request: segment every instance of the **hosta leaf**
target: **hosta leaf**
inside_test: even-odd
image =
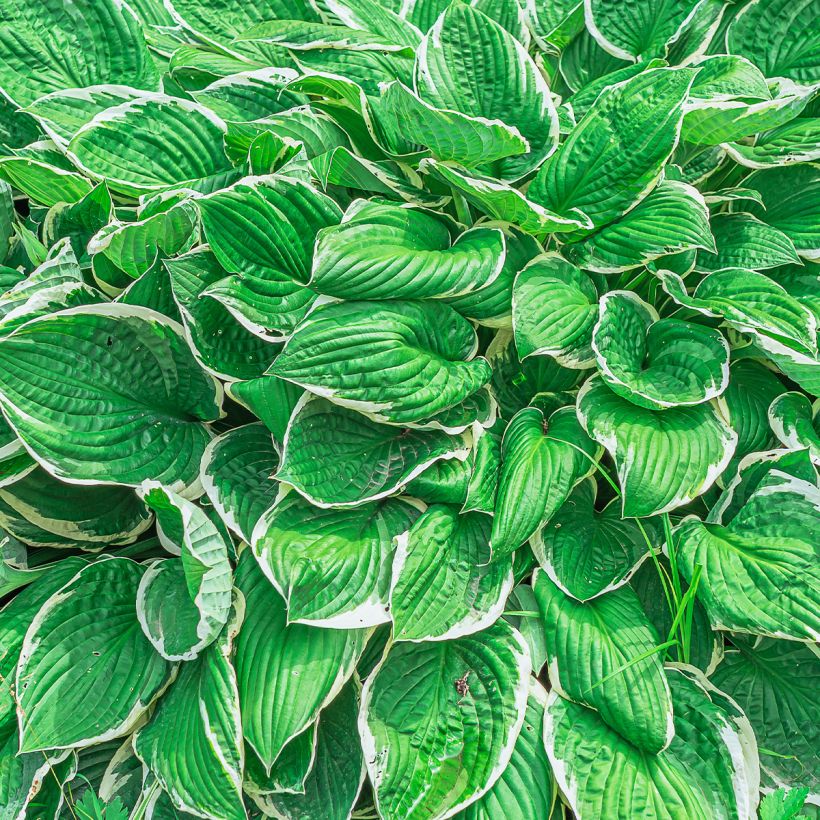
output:
[[[698,253],[698,268],[707,271],[720,271],[733,268],[743,268],[760,270],[800,261],[792,241],[785,233],[747,213],[721,214],[713,217],[711,224],[717,250],[716,253],[702,250]]]
[[[759,337],[755,341],[764,352],[764,355],[774,363],[784,375],[791,379],[803,389],[814,395],[820,394],[820,361],[813,345],[809,348],[801,345],[784,344],[766,337]]]
[[[145,95],[145,91],[125,85],[104,84],[81,88],[61,88],[39,98],[26,107],[26,111],[34,117],[45,132],[57,145],[65,146],[79,129],[105,110]]]
[[[498,620],[513,584],[512,567],[510,558],[491,563],[489,538],[492,522],[487,516],[479,513],[459,514],[456,507],[435,504],[426,510],[407,531],[397,538],[390,595],[390,611],[394,626],[394,640],[447,640],[478,632]]]
[[[333,700],[353,671],[367,639],[368,630],[325,629],[298,624],[288,624],[285,602],[260,569],[250,551],[246,550],[240,557],[236,573],[236,585],[246,599],[246,616],[236,642],[235,665],[238,683],[244,738],[259,756],[268,771],[287,743],[307,728],[316,718],[323,707]]]
[[[149,565],[141,579],[137,592],[137,617],[144,633],[156,651],[163,657],[170,661],[193,660],[213,638],[208,620],[193,601],[188,589],[184,567],[179,557],[158,560]]]
[[[466,496],[461,512],[477,511],[492,515],[494,511],[501,459],[501,441],[500,424],[490,430],[473,428],[473,451]]]
[[[716,397],[725,390],[729,376],[729,346],[719,331],[674,318],[660,319],[654,309],[630,291],[610,291],[599,301],[599,316],[592,333],[592,346],[602,378],[614,392],[638,406],[659,409],[700,404]]]
[[[693,14],[697,4],[692,0],[664,0],[659,3],[649,3],[644,0],[633,0],[625,4],[607,0],[584,0],[585,23],[592,35],[607,52],[623,60],[665,56],[667,44],[674,39]]]
[[[75,255],[68,240],[60,241],[50,250],[46,259],[26,276],[10,285],[0,296],[0,333],[9,333],[17,326],[39,314],[45,315],[48,311],[43,311],[42,306],[53,299],[69,298],[70,294],[83,292],[83,276]]]
[[[593,37],[582,22],[570,41],[561,52],[558,64],[560,75],[572,92],[578,92],[594,82],[629,66],[629,63],[605,51]],[[573,15],[584,15],[583,2],[573,11]]]
[[[708,205],[713,205],[725,203],[744,201],[756,203],[762,206],[762,198],[759,192],[751,188],[739,187],[734,187],[730,188],[725,188],[704,194],[704,199]]]
[[[264,512],[273,503],[278,487],[273,477],[279,464],[279,457],[270,432],[263,424],[253,423],[232,429],[212,440],[205,451],[202,462],[201,481],[206,494],[225,524],[243,540],[249,541],[254,527]]]
[[[289,793],[281,792],[269,794],[260,806],[266,814],[286,820],[349,820],[365,777],[365,769],[358,731],[356,725],[358,710],[358,684],[351,680],[321,713],[316,731],[316,759],[305,781],[303,793]]]
[[[350,142],[346,133],[330,116],[311,106],[302,106],[249,123],[241,123],[229,122],[225,142],[226,153],[236,164],[248,158],[255,141],[268,131],[281,140],[289,140],[291,144],[301,143],[305,151],[306,158],[310,159],[341,146],[350,147]]]
[[[234,173],[221,145],[226,124],[208,109],[191,102],[154,93],[114,107],[99,114],[77,132],[68,145],[69,155],[78,166],[93,179],[104,180],[112,191],[133,196],[183,185],[206,191],[224,185]]]
[[[69,557],[51,565],[49,571],[22,590],[0,610],[0,673],[8,684],[0,689],[0,725],[15,725],[16,694],[13,688],[16,670],[27,630],[44,604],[82,569],[87,565],[88,561],[75,557]]]
[[[494,508],[500,458],[502,423],[496,422],[490,428],[474,422],[471,428],[472,440],[471,451],[464,461],[453,459],[437,461],[405,486],[406,493],[428,503],[447,503],[461,506],[461,512],[479,511],[492,516]]]
[[[561,408],[548,416],[540,409],[531,406],[520,411],[507,426],[502,444],[502,464],[491,539],[493,555],[496,560],[512,552],[552,518],[566,500],[575,485],[593,470],[596,458],[601,452],[584,433],[571,407]]]
[[[78,202],[91,191],[92,185],[84,176],[68,169],[50,164],[35,153],[29,156],[13,156],[0,158],[0,177],[9,182],[33,201],[50,208],[60,202]]]
[[[812,83],[820,80],[820,48],[817,43],[815,10],[812,4],[806,0],[791,2],[784,0],[755,0],[736,15],[727,32],[727,47],[731,53],[744,55],[759,67],[767,77],[787,77],[799,82]]]
[[[720,317],[738,331],[752,334],[758,342],[765,342],[767,337],[782,337],[789,342],[812,347],[816,345],[816,323],[811,313],[781,285],[764,274],[749,270],[732,268],[710,274],[702,280],[690,297],[680,276],[668,271],[658,272],[664,288],[677,303],[709,316]]]
[[[250,174],[262,175],[282,172],[292,174],[307,181],[307,155],[304,144],[290,138],[276,134],[271,130],[267,129],[253,139],[248,149],[247,161]]]
[[[311,50],[326,48],[384,51],[405,51],[409,46],[399,44],[380,34],[357,28],[352,28],[334,23],[324,23],[300,20],[271,20],[251,27],[238,38],[239,41],[251,40],[280,45],[292,51]]]
[[[501,775],[510,760],[525,717],[530,663],[524,640],[502,620],[481,633],[448,641],[394,644],[382,662],[368,678],[364,688],[359,722],[365,759],[381,816],[388,820],[448,817],[483,795]]]
[[[725,408],[727,421],[738,435],[738,444],[732,461],[727,472],[730,476],[734,472],[733,468],[745,455],[770,449],[776,444],[776,439],[769,425],[768,411],[770,406],[777,396],[784,392],[783,384],[772,371],[762,364],[753,360],[739,359],[730,366],[729,386],[720,399]]]
[[[546,642],[543,619],[539,617],[537,602],[531,586],[525,583],[521,583],[513,589],[507,601],[507,606],[505,610],[504,619],[520,632],[528,646],[532,663],[533,674],[539,675],[547,659]],[[526,615],[515,614],[522,612]]]
[[[129,7],[110,0],[82,0],[67,7],[58,0],[49,0],[34,6],[20,0],[4,0],[0,12],[3,23],[0,27],[0,86],[19,105],[26,105],[46,93],[68,87],[81,87],[104,83],[128,85],[153,90],[159,86],[158,73],[144,41],[138,21]]]
[[[820,424],[817,420],[817,401],[813,405],[803,393],[789,392],[773,400],[768,410],[768,419],[772,429],[783,445],[792,449],[808,449],[814,462],[820,464],[820,433],[818,429]]]
[[[469,116],[456,111],[438,108],[427,103],[399,81],[380,88],[381,98],[369,100],[378,122],[379,137],[388,153],[399,157],[404,154],[415,153],[418,146],[429,148],[429,154],[438,160],[457,162],[470,168],[525,153],[529,150],[529,145],[518,130],[497,119],[488,119],[482,116]]]
[[[513,292],[513,324],[516,350],[521,358],[534,355],[550,355],[565,367],[584,368],[594,365],[594,357],[590,344],[593,326],[597,318],[598,293],[592,280],[583,272],[556,254],[547,254],[534,260],[517,275]]]
[[[371,96],[378,96],[380,84],[398,80],[409,87],[412,86],[413,59],[395,52],[390,53],[344,49],[317,49],[294,53],[295,60],[305,73],[321,73],[342,76],[361,87],[365,93]]]
[[[129,488],[110,486],[89,486],[62,483],[41,468],[36,467],[26,475],[0,489],[0,526],[23,542],[37,546],[74,547],[91,550],[102,549],[105,545],[131,544],[151,525],[152,517],[144,505]]]
[[[313,504],[322,507],[339,507],[354,506],[391,495],[438,460],[455,458],[463,461],[469,456],[470,434],[451,434],[443,430],[418,430],[377,423],[355,411],[334,404],[323,398],[307,396],[297,404],[285,437],[281,466],[276,476],[278,480],[292,485]]]
[[[805,117],[794,119],[787,123],[759,135],[754,145],[738,143],[730,143],[725,146],[728,155],[740,165],[751,168],[765,168],[793,163],[816,161],[820,156],[820,118]]]
[[[660,643],[658,637],[641,608],[639,599],[627,585],[582,604],[564,593],[541,571],[537,570],[534,577],[533,590],[545,623],[550,680],[554,688],[564,696],[595,709],[606,724],[639,749],[649,753],[657,753],[666,748],[674,736],[671,696],[659,653],[651,651]]]
[[[283,440],[292,411],[305,391],[297,386],[271,375],[264,375],[247,381],[228,383],[225,391],[235,402],[248,409],[263,422],[273,435],[278,447]]]
[[[217,43],[221,40],[229,42],[252,26],[268,19],[286,19],[313,20],[317,19],[317,13],[307,0],[297,0],[293,2],[281,0],[272,0],[264,10],[258,7],[244,3],[239,0],[219,0],[209,3],[203,3],[199,0],[173,0],[173,17],[180,23],[209,39],[215,39]]]
[[[177,322],[181,322],[182,318],[173,294],[170,276],[163,263],[158,259],[152,267],[115,296],[114,301],[126,305],[133,305],[147,308],[163,315]],[[106,290],[106,283],[98,277],[100,270],[92,261],[92,274],[100,287]],[[95,261],[103,258],[98,256]],[[119,289],[115,288],[112,292]]]
[[[19,736],[15,723],[11,721],[0,727],[0,804],[3,808],[2,820],[24,817],[34,811],[50,810],[56,812],[61,807],[53,805],[53,800],[49,799],[48,793],[58,783],[61,789],[66,779],[70,779],[76,767],[76,756],[69,750],[45,754],[41,752],[18,754]]]
[[[518,411],[533,403],[539,395],[550,395],[555,400],[554,407],[572,403],[573,399],[569,391],[575,388],[585,375],[582,371],[563,367],[550,356],[532,356],[520,361],[513,340],[513,332],[501,329],[487,348],[487,357],[493,368],[492,387],[499,401],[500,413],[504,419],[512,419]]]
[[[691,69],[656,68],[605,89],[560,147],[542,167],[527,193],[533,201],[559,214],[568,215],[571,209],[578,209],[589,217],[596,229],[623,215],[653,188],[676,144],[685,100],[695,74]]]
[[[316,754],[316,722],[307,729],[287,744],[268,775],[255,752],[249,747],[245,746],[245,767],[243,785],[243,791],[262,809],[278,793],[304,794],[306,780],[314,766]]]
[[[732,457],[737,441],[737,435],[725,422],[710,402],[690,407],[682,406],[660,411],[637,406],[613,393],[599,377],[593,377],[585,383],[578,395],[578,416],[585,430],[609,451],[615,462],[623,494],[622,511],[625,516],[648,516],[675,509],[686,504],[709,488],[726,467]]]
[[[476,228],[461,234],[453,243],[447,224],[426,212],[405,207],[357,200],[347,211],[341,224],[324,229],[318,234],[310,286],[318,292],[345,299],[391,299],[457,296],[474,291],[488,285],[498,277],[505,259],[505,235],[498,229]]]
[[[373,418],[398,424],[421,421],[461,401],[489,380],[491,369],[484,358],[475,358],[476,338],[474,329],[450,307],[436,302],[403,301],[394,303],[386,301],[360,302],[353,301],[318,306],[299,327],[274,363],[270,372],[338,403],[366,413]]]
[[[470,456],[464,462],[454,459],[436,461],[405,486],[405,493],[427,504],[439,503],[460,506],[466,502],[467,488],[471,474]]]
[[[216,820],[243,820],[247,815],[242,801],[241,780],[243,760],[242,739],[236,676],[229,660],[236,624],[230,623],[216,642],[210,645],[197,659],[183,665],[171,689],[160,700],[150,720],[134,737],[134,748],[137,755],[157,778],[177,809]]]
[[[342,213],[333,201],[304,183],[282,177],[270,177],[259,183],[243,182],[199,201],[205,237],[218,261],[232,275],[208,287],[204,293],[225,305],[238,321],[258,334],[278,340],[291,333],[315,300],[315,293],[304,286],[310,275],[314,238],[319,229],[337,223]]]
[[[458,403],[424,420],[411,425],[411,428],[441,430],[452,434],[465,433],[469,427],[485,429],[492,427],[496,420],[497,414],[497,404],[489,386],[485,385]]]
[[[634,268],[665,255],[695,248],[714,250],[714,242],[710,233],[708,208],[702,196],[695,188],[682,182],[664,181],[630,211],[617,221],[605,226],[598,232],[580,243],[564,248],[563,253],[569,260],[583,269],[605,273],[615,273]]]
[[[5,153],[17,150],[32,143],[40,137],[40,131],[35,120],[18,109],[16,104],[11,102],[7,97],[3,96],[0,100],[0,148]]]
[[[754,64],[744,57],[728,54],[719,54],[704,57],[695,63],[699,70],[691,90],[691,97],[696,100],[713,101],[741,98],[748,100],[765,100],[771,97],[765,76]]]
[[[87,252],[89,239],[114,218],[114,209],[110,193],[104,184],[100,184],[75,203],[58,203],[51,208],[44,219],[42,229],[44,242],[51,246],[61,239],[68,238],[72,248],[81,266],[86,267],[90,264],[90,257]]]
[[[417,52],[415,71],[415,86],[421,98],[437,107],[456,111],[475,117],[497,120],[515,128],[528,143],[529,152],[521,157],[511,157],[499,160],[496,172],[503,179],[518,179],[535,168],[554,150],[558,135],[558,123],[549,90],[535,63],[521,44],[498,24],[481,12],[464,3],[456,3],[449,6],[426,35]]]
[[[696,99],[687,104],[681,132],[683,140],[687,143],[708,146],[731,143],[748,137],[759,131],[764,132],[786,126],[802,112],[810,98],[810,89],[786,86],[780,94],[771,99],[755,100],[750,101],[738,99],[713,101]]]
[[[285,598],[289,623],[301,623],[324,627],[349,629],[373,626],[389,621],[388,595],[394,550],[393,539],[405,533],[419,514],[417,507],[393,497],[347,510],[317,510],[296,493],[290,493],[263,515],[254,532],[252,542],[253,551],[264,573]]]
[[[50,250],[46,259],[27,276],[0,296],[0,336],[8,335],[22,325],[38,317],[45,317],[54,312],[81,305],[89,305],[101,301],[99,295],[85,284],[82,273],[68,239],[63,239]]]
[[[176,610],[157,611],[156,606],[161,603],[157,590],[151,590],[156,578],[154,573],[145,575],[138,598],[138,612],[143,630],[159,653],[171,660],[190,659],[215,640],[226,624],[231,606],[232,572],[228,559],[229,549],[222,535],[213,523],[199,507],[154,482],[147,481],[139,489],[139,494],[156,515],[159,537],[168,547],[180,553],[185,591],[199,614],[195,629],[196,642],[188,646],[175,635]],[[159,589],[173,589],[180,576],[178,572],[171,577],[166,572]],[[182,595],[177,594],[181,611],[190,624],[190,607]],[[168,641],[173,641],[177,650],[167,649]],[[147,618],[155,612],[156,616],[152,621]]]
[[[204,368],[224,379],[250,379],[261,376],[273,360],[277,349],[265,340],[253,334],[237,320],[221,302],[207,293],[209,288],[223,281],[229,274],[208,250],[197,250],[162,262],[168,272],[172,292],[193,351]]]
[[[188,34],[188,27],[175,27],[173,17],[169,25],[153,26],[145,29],[152,47],[170,55],[167,59],[167,76],[162,79],[164,87],[187,98],[191,90],[199,90],[217,79],[246,70],[257,63],[250,62],[236,54],[228,53],[223,49],[213,50],[213,45],[201,40],[198,34],[193,37]],[[288,58],[283,55],[281,62],[288,63]],[[197,39],[199,44],[190,41]]]
[[[767,224],[785,233],[792,241],[798,254],[803,258],[814,259],[820,258],[820,231],[817,226],[820,221],[817,202],[820,197],[820,169],[807,163],[755,172],[744,182],[760,193],[762,208],[752,207],[751,211]]]
[[[392,42],[414,49],[418,46],[421,39],[421,33],[415,25],[404,17],[390,9],[388,4],[378,4],[375,9],[365,0],[325,0],[329,11],[347,25],[355,29],[363,29],[379,35]]]
[[[85,567],[57,593],[47,600],[32,622],[21,650],[16,685],[19,706],[22,751],[86,746],[126,734],[169,680],[170,665],[154,651],[137,623],[135,602],[136,588],[145,568],[127,559],[109,558]]]
[[[810,457],[808,450],[790,450],[778,449],[749,454],[741,460],[734,476],[710,511],[705,521],[727,526],[743,509],[750,498],[761,485],[770,480],[775,473],[788,475],[811,484],[818,484],[817,474]]]
[[[568,115],[571,111],[572,119],[565,130],[568,130],[586,114],[594,103],[601,91],[610,86],[628,79],[650,68],[663,67],[667,64],[665,60],[656,59],[634,63],[623,63],[619,60],[614,60],[615,64],[625,66],[608,72],[583,85],[581,89],[572,95],[565,104],[565,108],[559,109],[559,116],[562,110]],[[569,54],[572,44],[562,54]],[[577,11],[582,12],[580,5]]]
[[[13,483],[34,470],[37,464],[27,451],[23,447],[21,443],[13,451],[0,456],[0,487]]]
[[[149,203],[139,214],[141,218],[134,222],[120,223],[116,219],[92,237],[88,244],[88,254],[93,255],[99,253],[104,254],[112,264],[133,278],[137,278],[148,270],[155,262],[159,255],[166,256],[175,254],[187,249],[193,240],[193,234],[198,222],[196,209],[185,193],[174,194],[166,198],[161,196]]]
[[[657,755],[637,749],[608,727],[594,711],[562,699],[555,691],[548,696],[544,729],[544,741],[558,784],[576,815],[582,817],[605,817],[617,820],[650,815],[667,820],[682,818],[707,820],[753,816],[759,774],[749,757],[756,751],[752,734],[745,717],[730,701],[688,670],[669,669],[667,673],[672,693],[675,724],[675,737],[668,749]],[[612,789],[609,784],[616,775],[622,788]]]
[[[15,210],[13,192],[11,187],[4,179],[0,183],[0,263],[4,262],[11,250],[11,243],[14,236]],[[10,268],[4,272],[4,277],[8,277]],[[5,284],[1,289],[5,291]],[[4,278],[4,282],[8,280]]]
[[[137,800],[139,796],[144,776],[142,764],[134,754],[131,735],[123,741],[118,741],[113,754],[108,754],[104,770],[100,776],[98,790],[101,799],[112,804],[117,799],[122,800],[124,804],[129,805]],[[89,754],[93,751],[93,747],[88,750]]]
[[[0,342],[0,399],[9,421],[23,441],[54,475],[82,483],[119,483],[135,486],[146,478],[157,478],[175,489],[195,485],[200,458],[210,436],[200,420],[211,421],[219,417],[220,390],[197,366],[175,323],[149,310],[114,304],[78,308],[35,320]],[[62,398],[64,391],[72,400],[67,404]]]
[[[249,122],[270,116],[307,103],[306,96],[287,90],[287,85],[299,75],[294,69],[271,67],[233,74],[220,78],[199,91],[192,92],[192,97],[198,102],[210,109],[222,119],[237,122]]]
[[[572,231],[583,228],[591,228],[592,224],[588,217],[577,208],[569,208],[566,215],[562,215],[528,198],[516,188],[494,178],[467,171],[456,166],[443,164],[431,159],[423,159],[418,168],[455,189],[469,202],[495,219],[519,226],[524,231],[537,235]]]
[[[622,586],[656,547],[658,541],[656,529],[648,520],[643,526],[650,539],[649,545],[634,520],[621,518],[619,503],[614,499],[599,512],[595,509],[596,486],[593,480],[580,483],[549,524],[534,535],[530,542],[534,553],[549,578],[564,592],[580,601],[586,601]]]
[[[492,820],[502,817],[506,820],[547,820],[551,816],[553,779],[549,764],[544,752],[541,738],[547,694],[541,684],[531,678],[524,722],[514,748],[510,761],[501,776],[490,790],[455,816],[459,820]]]
[[[814,716],[816,709],[815,693],[820,672],[820,661],[811,647],[798,643],[769,639],[753,642],[733,637],[733,648],[728,650],[723,661],[712,676],[713,683],[734,699],[747,715],[761,748],[761,767],[765,785],[807,787],[815,796],[820,790],[820,739],[818,726]]]
[[[578,0],[561,0],[555,3],[545,2],[545,0],[534,0],[534,2],[526,4],[524,8],[527,22],[533,37],[538,45],[546,51],[549,51],[549,44],[562,49],[579,31],[583,30],[583,10]]]
[[[694,518],[685,519],[675,531],[682,571],[690,581],[696,564],[702,569],[698,591],[713,623],[719,628],[801,640],[816,640],[820,630],[818,607],[820,596],[817,541],[812,535],[820,508],[820,493],[816,484],[773,470],[750,496],[742,510],[726,525],[705,524]]]
[[[344,146],[339,146],[331,151],[314,158],[311,163],[314,172],[324,188],[330,184],[339,185],[359,191],[366,191],[413,204],[433,206],[440,205],[446,197],[433,195],[414,184],[403,175],[401,167],[396,161],[372,161],[356,155]]]

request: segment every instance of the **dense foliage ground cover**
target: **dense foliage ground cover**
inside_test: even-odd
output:
[[[820,800],[820,634],[818,348],[820,309],[820,10],[817,0],[472,0],[127,0],[0,0],[0,818],[204,818],[544,820],[560,816],[610,820],[816,817]]]

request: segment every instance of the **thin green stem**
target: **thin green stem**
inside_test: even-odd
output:
[[[666,541],[671,573],[671,577],[675,598],[676,605],[680,602],[682,595],[682,590],[678,568],[676,549],[673,536],[671,521],[668,513],[663,513],[663,520],[664,536]]]
[[[668,636],[668,641],[672,638],[685,621],[687,610],[696,593],[697,582],[700,576],[701,567],[698,565],[695,569],[692,584],[682,597],[669,631]],[[682,630],[681,635],[681,643],[686,655],[685,644]],[[688,662],[688,658],[683,658],[684,662]]]
[[[131,820],[142,820],[146,812],[151,800],[156,792],[159,788],[159,780],[154,780],[154,781],[145,793],[130,819]]]
[[[692,582],[690,586],[691,596],[687,604],[687,613],[684,621],[683,644],[684,662],[689,663],[691,658],[691,651],[692,635],[694,623],[694,612],[695,598],[701,574],[701,565],[695,565],[692,578]]]
[[[666,649],[678,643],[673,639],[665,642],[643,653],[620,666],[615,670],[589,687],[584,693],[585,695],[633,666]]]

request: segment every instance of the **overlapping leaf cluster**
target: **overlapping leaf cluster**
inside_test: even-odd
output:
[[[789,817],[820,802],[818,483],[820,366],[820,37],[818,0],[453,0],[0,0],[0,592],[0,817],[346,818],[499,820],[755,818],[760,794],[784,787],[761,806],[761,817]]]

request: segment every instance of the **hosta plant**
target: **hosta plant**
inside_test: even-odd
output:
[[[820,813],[820,483],[820,4],[804,0],[0,0],[0,819],[164,820],[170,818],[324,820],[786,820]]]

